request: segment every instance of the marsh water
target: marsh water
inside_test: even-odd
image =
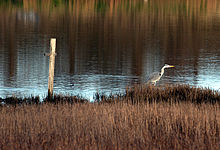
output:
[[[18,0],[4,0],[0,2],[0,97],[15,96],[21,97],[34,96],[46,97],[47,93],[47,89],[49,62],[49,57],[43,55],[50,51],[50,38],[55,37],[57,40],[56,50],[57,54],[55,64],[54,93],[68,95],[78,95],[88,99],[92,100],[96,92],[108,94],[113,93],[123,92],[127,86],[130,86],[136,83],[141,84],[146,82],[147,75],[155,71],[159,71],[164,64],[170,64],[175,66],[175,68],[165,70],[165,73],[158,84],[189,84],[193,86],[208,87],[219,91],[220,85],[220,0],[99,0]]]

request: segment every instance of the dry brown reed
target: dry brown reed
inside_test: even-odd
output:
[[[139,85],[135,85],[126,89],[126,94],[122,96],[118,95],[114,96],[115,95],[108,96],[96,94],[96,101],[112,103],[118,102],[122,101],[134,104],[138,103],[142,103],[163,102],[173,103],[180,102],[190,102],[199,104],[204,103],[210,103],[214,104],[216,103],[220,104],[220,92],[206,88],[193,87],[189,85],[165,85],[159,86]]]
[[[133,91],[133,96],[129,95],[128,91],[125,96],[113,98],[122,100],[116,103],[76,103],[72,104],[68,103],[60,103],[54,104],[50,103],[46,103],[35,105],[21,105],[16,107],[9,105],[0,108],[0,149],[51,149],[211,149],[215,150],[220,149],[220,107],[219,103],[203,103],[197,104],[190,101],[180,101],[171,103],[164,101],[156,101],[141,103],[141,101],[134,103],[128,99],[145,98],[145,93],[147,89],[154,93],[156,98],[163,97],[161,93],[157,97],[158,91],[163,92],[167,87],[154,88],[135,87],[129,91]],[[204,95],[204,90],[196,89],[192,88],[188,94],[194,90],[197,90],[199,96],[191,94],[185,98],[205,96]],[[177,86],[177,89],[167,90],[176,94],[176,98],[181,98],[181,94],[176,92],[182,88]],[[216,94],[211,92],[211,95]]]

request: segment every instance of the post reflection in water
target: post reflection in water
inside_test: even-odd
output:
[[[47,92],[47,85],[49,61],[43,54],[49,52],[49,41],[51,37],[57,37],[57,52],[55,68],[55,74],[54,93],[60,94],[79,95],[92,100],[95,92],[107,93],[116,92],[123,92],[127,86],[137,83],[145,83],[147,75],[160,69],[165,63],[175,65],[175,69],[167,70],[158,84],[174,83],[187,84],[218,89],[220,88],[220,52],[219,54],[220,46],[220,2],[216,0],[202,1],[204,0],[169,0],[165,1],[161,0],[148,1],[142,0],[127,1],[120,0],[116,1],[112,0],[104,1],[97,0],[83,1],[74,0],[72,1],[56,1],[48,0],[43,4],[37,1],[22,0],[16,3],[8,1],[0,4],[0,93],[0,97],[4,97],[13,95],[21,97],[25,96],[38,95],[42,97],[46,96]]]

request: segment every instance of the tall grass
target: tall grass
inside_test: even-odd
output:
[[[97,104],[99,103],[76,104],[72,105],[68,104],[57,104],[27,105],[16,107],[2,107],[0,110],[0,149],[23,149],[21,150],[30,149],[214,149],[219,149],[220,139],[219,131],[220,127],[220,109],[218,104],[204,104],[198,105],[186,102],[171,104],[171,105],[163,102],[157,103],[148,103],[140,105],[136,104],[134,105],[122,102],[115,104]]]
[[[63,101],[65,97],[56,97],[56,103],[49,103],[47,102],[29,105],[6,105],[0,108],[0,149],[55,149],[214,149],[212,150],[220,149],[220,116],[219,93],[208,89],[192,88],[188,86],[164,87],[154,87],[136,86],[127,90],[126,94],[122,96],[101,96],[102,101],[98,103],[81,103],[80,100],[73,104],[66,96],[67,101]],[[215,99],[214,103],[211,99]],[[194,100],[199,99],[199,101]]]

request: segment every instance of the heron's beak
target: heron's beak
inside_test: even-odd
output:
[[[172,65],[171,65],[170,67],[176,67]]]

